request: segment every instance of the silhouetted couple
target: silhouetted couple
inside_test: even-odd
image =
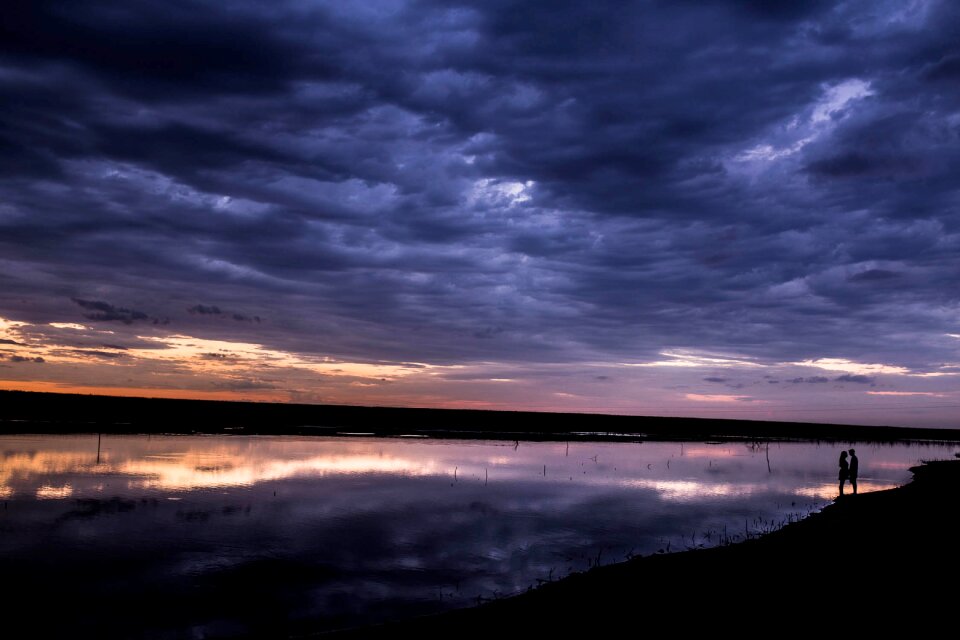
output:
[[[844,496],[844,483],[849,480],[854,494],[857,494],[858,460],[854,449],[849,449],[849,464],[847,459],[848,455],[848,451],[842,451],[839,460],[839,492],[840,496]]]

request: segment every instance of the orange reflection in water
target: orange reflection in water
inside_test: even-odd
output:
[[[428,475],[435,469],[430,462],[398,457],[325,453],[300,459],[274,459],[245,452],[221,450],[217,452],[187,452],[177,457],[154,457],[127,461],[118,467],[118,473],[144,477],[144,479],[131,482],[130,486],[150,489],[187,490],[229,486],[249,486],[257,483],[306,476],[322,477],[327,475],[373,473],[386,473],[410,475]]]
[[[14,450],[9,439],[4,439],[5,450],[0,461],[0,497],[10,497],[14,492],[12,486],[27,484],[36,485],[37,481],[52,476],[71,474],[90,467],[93,462],[90,455],[82,450],[56,450],[28,448],[21,451]],[[35,487],[39,498],[56,497],[50,485]]]
[[[63,484],[65,485],[57,486],[43,485],[37,488],[35,495],[37,499],[61,499],[69,497],[73,494],[73,487],[69,484]]]
[[[838,493],[839,489],[838,482],[828,484],[826,483],[820,485],[801,487],[795,490],[795,493],[800,496],[808,497],[826,500],[832,500],[838,497]],[[894,483],[863,480],[858,481],[858,493],[865,493],[877,491],[881,491],[895,488],[900,485]],[[849,495],[853,493],[849,484],[845,486],[845,494]]]
[[[234,486],[250,486],[257,483],[297,477],[373,473],[424,475],[436,473],[438,465],[428,456],[402,455],[395,451],[372,451],[368,443],[355,440],[314,440],[251,438],[110,436],[102,438],[98,452],[96,435],[3,438],[4,453],[0,467],[0,496],[9,497],[17,493],[32,493],[39,499],[67,498],[75,492],[69,482],[55,480],[81,474],[87,477],[121,477],[129,489],[153,489],[177,491]],[[88,491],[102,490],[103,484],[90,484]]]

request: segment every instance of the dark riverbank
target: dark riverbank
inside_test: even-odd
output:
[[[387,626],[330,634],[337,638],[376,638],[399,637],[430,638],[491,637],[507,634],[511,637],[614,637],[644,634],[742,633],[769,636],[798,633],[852,636],[869,632],[891,633],[906,630],[919,634],[943,632],[952,625],[957,589],[956,503],[960,490],[960,461],[935,462],[914,468],[914,481],[902,488],[844,498],[806,519],[755,540],[729,546],[645,557],[575,575],[519,596],[472,608]]]
[[[0,391],[0,433],[52,433],[75,432],[131,433],[214,433],[324,435],[352,432],[386,436],[407,434],[433,437],[536,440],[709,440],[714,439],[851,441],[870,442],[915,441],[960,442],[960,429],[938,429],[758,421],[557,413],[346,406],[133,398],[8,391]]]

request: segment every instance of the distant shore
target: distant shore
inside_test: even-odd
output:
[[[694,418],[480,410],[377,407],[157,399],[10,391],[0,391],[0,433],[214,433],[286,435],[340,435],[413,436],[523,440],[611,440],[616,441],[671,440],[799,440],[833,442],[960,442],[960,429],[945,429]]]
[[[938,461],[913,468],[914,481],[896,489],[841,498],[818,513],[759,538],[727,546],[644,557],[574,575],[517,596],[475,607],[388,625],[327,634],[322,637],[351,638],[579,637],[602,638],[654,634],[735,634],[773,636],[810,632],[853,637],[866,632],[892,633],[901,629],[921,634],[941,632],[955,623],[958,558],[956,507],[960,493],[960,461]]]

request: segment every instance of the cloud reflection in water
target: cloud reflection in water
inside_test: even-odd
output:
[[[101,438],[98,463],[97,435],[77,436],[5,436],[0,439],[0,496],[9,503],[0,520],[0,567],[12,582],[49,590],[40,575],[79,596],[64,604],[80,621],[88,598],[107,598],[125,612],[105,634],[170,636],[187,626],[209,633],[240,633],[264,624],[339,626],[435,611],[519,591],[546,579],[638,554],[717,543],[721,531],[757,530],[818,507],[834,495],[838,446],[808,444],[604,443],[530,443],[388,439],[209,436],[110,436]],[[953,455],[951,448],[860,445],[861,491],[885,488],[909,479],[908,466],[920,459]],[[133,615],[140,601],[165,602],[173,613],[164,621]]]

